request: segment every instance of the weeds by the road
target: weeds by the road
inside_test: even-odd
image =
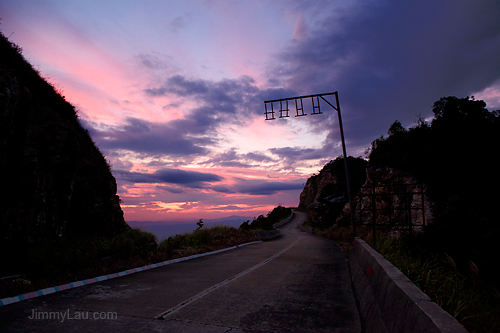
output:
[[[0,276],[14,276],[6,279],[0,279],[0,298],[9,297],[49,287],[114,273],[172,259],[221,249],[257,240],[255,234],[231,227],[223,226],[215,226],[210,228],[204,228],[180,235],[172,236],[158,244],[154,235],[139,229],[131,229],[111,239],[93,238],[19,248],[8,251],[3,251],[1,255],[3,266]]]
[[[378,252],[393,264],[437,304],[454,317],[471,332],[500,332],[500,293],[498,287],[493,285],[484,283],[476,265],[472,262],[459,268],[453,259],[449,255],[432,253],[419,243],[418,237],[404,237],[396,238],[387,236],[379,232],[375,242],[370,230],[359,226],[357,230],[358,236],[366,241]],[[352,249],[352,230],[347,227],[314,232],[317,234],[335,241],[342,249],[347,257]]]
[[[476,265],[472,262],[459,269],[453,258],[446,254],[439,254],[431,253],[420,246],[416,240],[409,237],[403,237],[399,239],[391,237],[384,237],[380,235],[375,242],[370,235],[366,239],[370,245],[399,269],[426,294],[437,304],[454,317],[471,332],[500,332],[500,294],[497,286],[484,283]]]

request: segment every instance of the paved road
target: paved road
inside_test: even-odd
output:
[[[300,231],[296,228],[305,221],[305,214],[296,211],[296,218],[281,228],[283,236],[275,240],[250,245],[211,256],[199,258],[151,270],[0,307],[0,332],[13,332],[35,331],[40,332],[86,332],[91,330],[98,332],[280,332],[361,332],[359,317],[352,291],[347,263],[340,250],[333,242]]]

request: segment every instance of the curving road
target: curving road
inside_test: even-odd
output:
[[[296,228],[306,220],[306,214],[295,211],[295,218],[289,223],[281,227],[282,237],[271,241],[249,245],[233,250],[142,272],[0,307],[0,331],[5,332],[85,332],[89,331],[154,332],[361,332],[361,325],[352,290],[347,263],[340,250],[333,242],[300,231]]]

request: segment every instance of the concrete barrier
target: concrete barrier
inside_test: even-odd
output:
[[[266,230],[261,230],[256,232],[256,235],[260,240],[264,241],[273,239],[281,236],[281,232],[278,230],[264,231]],[[294,219],[295,214],[292,210],[292,214],[284,220],[280,222],[273,224],[273,227],[277,229],[277,228],[282,226]]]
[[[364,332],[441,332],[458,333],[467,332],[464,327],[460,324],[450,315],[433,302],[399,270],[361,239],[356,238],[349,260],[354,288],[359,302],[361,316],[364,323]]]
[[[286,224],[287,223],[289,223],[292,219],[293,221],[293,219],[295,215],[296,214],[292,211],[291,215],[289,217],[282,221],[274,224],[273,225],[274,228],[278,228]]]

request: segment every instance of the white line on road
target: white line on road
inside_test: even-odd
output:
[[[281,255],[295,245],[302,237],[300,237],[289,246],[273,256],[268,258],[254,266],[223,281],[215,285],[208,288],[196,295],[184,301],[162,313],[155,317],[157,319],[163,319],[168,316],[176,312],[186,306],[200,299],[211,292],[241,277],[262,266]]]

